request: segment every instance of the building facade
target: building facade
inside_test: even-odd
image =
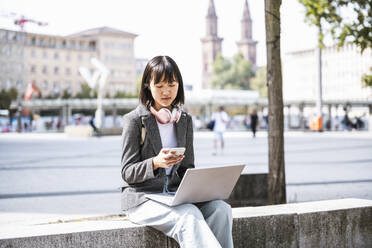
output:
[[[79,69],[81,66],[89,68],[92,73],[96,68],[90,63],[91,58],[95,57],[101,61],[110,71],[105,94],[113,95],[118,91],[123,91],[135,93],[136,89],[136,70],[134,52],[134,40],[137,35],[108,27],[102,27],[83,31],[67,36],[59,36],[29,33],[23,33],[15,31],[0,29],[0,39],[1,57],[0,61],[1,69],[0,88],[18,87],[20,86],[21,92],[23,92],[29,83],[35,83],[40,90],[43,96],[58,96],[65,90],[74,95],[78,93],[81,89],[81,85],[85,80],[80,76]],[[14,37],[24,37],[19,42]],[[4,66],[9,59],[12,63]]]
[[[218,37],[218,32],[217,17],[215,9],[214,0],[210,0],[207,14],[206,19],[206,35],[201,39],[202,45],[202,88],[207,89],[211,88],[211,79],[213,75],[213,64],[215,60],[218,53],[222,53],[222,44],[223,38]],[[245,0],[244,8],[243,12],[243,16],[241,20],[241,40],[236,43],[238,52],[242,53],[243,57],[247,60],[253,65],[253,69],[256,69],[256,48],[257,42],[253,40],[252,33],[252,21],[248,4],[248,0]]]
[[[322,98],[326,101],[359,101],[372,100],[372,89],[363,87],[363,83],[361,79],[363,75],[370,72],[369,69],[372,65],[372,49],[367,49],[361,54],[360,48],[352,44],[348,44],[341,48],[333,47],[327,47],[322,50]],[[283,97],[285,101],[314,101],[317,96],[317,86],[318,82],[317,77],[317,68],[318,64],[317,59],[317,49],[311,49],[309,50],[299,51],[288,53],[284,56],[282,68],[283,72]]]

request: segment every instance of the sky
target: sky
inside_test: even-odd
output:
[[[97,0],[31,0],[0,0],[0,13],[14,12],[39,21],[48,22],[47,26],[41,27],[31,24],[26,25],[26,31],[46,34],[61,35],[66,35],[92,28],[106,26],[137,34],[138,36],[135,40],[135,58],[150,58],[159,55],[169,55],[176,61],[180,68],[185,83],[197,87],[201,81],[201,39],[205,34],[205,21],[209,0],[107,0],[103,1]],[[316,46],[317,34],[316,29],[305,22],[304,8],[295,0],[283,0],[281,8],[281,44],[282,58],[288,52],[312,48]],[[243,14],[244,0],[214,0],[218,22],[218,35],[223,38],[222,49],[223,56],[230,57],[237,53],[236,41],[240,39],[241,28],[240,23]],[[251,15],[253,22],[253,39],[258,41],[257,50],[257,64],[261,66],[266,64],[265,30],[264,13],[264,0],[248,0]],[[0,28],[18,30],[12,20],[0,16]]]

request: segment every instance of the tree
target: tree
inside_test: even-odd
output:
[[[72,97],[71,91],[68,89],[64,89],[62,93],[62,94],[61,98],[64,99],[68,99]]]
[[[299,0],[301,4],[305,7],[306,13],[306,21],[317,26],[320,30],[319,41],[320,46],[323,46],[323,38],[325,34],[331,34],[339,47],[341,47],[347,42],[353,43],[360,47],[362,54],[366,48],[372,48],[372,5],[371,0]],[[366,86],[372,86],[372,66],[371,68],[371,74],[367,74],[363,76],[363,81]]]
[[[220,54],[217,55],[214,63],[213,64],[213,76],[211,82],[212,88],[217,89],[236,89],[247,90],[251,89],[250,84],[250,80],[254,73],[251,66],[250,62],[244,59],[243,55],[240,53],[236,55],[230,60],[225,58]]]
[[[87,83],[83,83],[82,85],[81,83],[81,91],[78,93],[77,93],[75,97],[78,98],[97,98],[97,90],[92,90]]]
[[[256,73],[256,75],[251,81],[251,88],[259,92],[261,98],[267,98],[268,94],[267,90],[266,69],[267,71],[266,66],[262,66],[264,67],[260,67]]]
[[[285,168],[284,153],[284,139],[283,132],[284,128],[283,117],[282,75],[281,70],[280,43],[280,10],[281,0],[265,0],[265,19],[266,33],[267,55],[267,75],[268,97],[269,102],[268,107],[269,129],[268,136],[269,150],[269,164],[268,187],[268,198],[269,204],[280,204],[286,202]]]
[[[18,90],[15,88],[13,87],[8,90],[2,89],[0,92],[0,109],[10,109],[11,102],[17,99],[18,94]]]
[[[135,94],[134,94],[124,91],[117,91],[114,96],[113,98],[136,98],[139,96]]]

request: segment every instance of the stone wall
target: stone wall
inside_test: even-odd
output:
[[[258,247],[328,247],[332,248],[347,247],[372,247],[372,201],[359,199],[342,199],[336,200],[266,206],[237,208],[233,208],[233,235],[235,248]],[[81,221],[58,224],[49,224],[15,227],[5,230],[0,230],[0,248],[6,248],[21,247],[26,248],[61,247],[108,247],[113,248],[118,247],[147,247],[151,248],[160,247],[179,247],[175,241],[152,228],[135,225],[126,220],[110,218],[106,220],[102,219],[98,221]]]

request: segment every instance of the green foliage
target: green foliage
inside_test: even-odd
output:
[[[298,0],[305,7],[306,15],[306,21],[317,26],[320,30],[319,41],[319,46],[323,48],[323,38],[325,34],[330,33],[340,48],[347,42],[353,43],[360,47],[362,53],[367,48],[372,48],[372,0]],[[366,87],[367,86],[371,86],[372,70],[370,74],[364,75],[362,79]]]
[[[62,99],[67,99],[72,98],[72,95],[68,89],[64,89],[63,93],[62,91],[62,97],[61,95]]]
[[[368,47],[372,47],[372,4],[371,0],[298,0],[305,7],[306,13],[306,21],[324,29],[324,23],[327,23],[327,30],[323,30],[323,35],[326,33],[330,33],[337,42],[340,47],[344,45],[345,42],[351,42],[361,47],[362,52]],[[319,44],[323,44],[322,40]]]
[[[114,98],[137,98],[138,96],[138,95],[123,91],[117,91],[115,95],[114,94]]]
[[[255,90],[259,91],[260,97],[263,98],[267,98],[268,94],[267,84],[267,80],[266,76],[267,74],[267,70],[266,66],[262,66],[264,67],[260,67],[256,73],[256,75],[251,81],[251,87],[254,91]]]
[[[218,54],[214,63],[213,64],[213,76],[211,82],[212,88],[217,89],[236,89],[247,90],[251,89],[250,84],[250,80],[254,73],[251,66],[250,62],[244,59],[243,55],[239,53],[232,58],[232,60],[224,58],[221,54]]]
[[[18,95],[18,91],[17,89],[12,87],[8,90],[2,89],[0,92],[0,109],[8,109],[9,111],[10,107],[11,101],[16,100]]]
[[[97,98],[97,90],[92,90],[87,83],[83,83],[81,86],[81,90],[80,92],[76,94],[75,98],[81,98],[79,99],[90,98]]]
[[[365,87],[372,87],[372,67],[370,67],[370,74],[365,74],[363,75],[362,80],[364,84]]]

